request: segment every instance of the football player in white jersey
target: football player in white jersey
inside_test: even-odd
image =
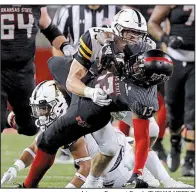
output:
[[[111,103],[111,99],[108,99],[106,92],[100,87],[91,88],[85,85],[81,80],[86,77],[88,70],[94,66],[98,57],[99,59],[99,64],[98,68],[100,72],[103,69],[107,69],[112,62],[116,63],[116,56],[120,57],[122,54],[126,44],[129,43],[132,48],[133,54],[146,51],[155,48],[155,43],[148,38],[146,38],[147,34],[147,28],[146,21],[142,14],[139,11],[131,9],[125,9],[118,12],[114,17],[110,28],[103,28],[95,27],[88,30],[81,36],[78,51],[73,60],[66,83],[67,90],[79,96],[92,99],[95,104],[102,106],[106,106]],[[139,163],[135,166],[133,174],[128,184],[137,180],[138,185],[145,187],[147,185],[139,179],[140,175],[142,174],[142,170],[144,166],[148,151],[146,143],[149,139],[149,135],[141,133],[140,129],[141,121],[145,124],[144,129],[148,129],[149,121],[141,118],[134,114],[133,117],[134,125],[134,129],[139,132],[136,137],[136,143],[138,143],[136,150],[136,159],[139,159]],[[91,170],[88,179],[88,187],[91,188],[96,187],[95,182],[102,173],[115,154],[116,152],[115,141],[114,144],[107,147],[112,147],[111,149],[105,148],[93,158]],[[98,141],[101,140],[101,135],[95,139]],[[91,185],[93,181],[95,185]]]
[[[56,119],[60,118],[62,114],[65,114],[68,106],[62,94],[56,86],[54,81],[44,81],[39,84],[35,89],[32,94],[30,101],[32,109],[33,116],[37,118],[36,124],[40,129],[40,131],[45,131],[49,125],[53,123]],[[113,127],[117,140],[117,153],[107,167],[102,176],[100,180],[100,187],[115,188],[121,188],[123,184],[127,182],[132,172],[134,165],[134,155],[133,148],[130,144],[135,141],[130,137],[126,138],[124,134],[117,129]],[[89,134],[84,137],[82,137],[73,143],[68,146],[71,153],[75,161],[79,168],[70,182],[66,186],[66,188],[76,188],[85,187],[84,183],[89,173],[90,167],[90,160],[95,154],[99,152],[99,146],[95,140],[92,134]],[[146,167],[143,174],[143,180],[148,183],[149,187],[158,188],[160,184],[159,181],[166,187],[173,188],[173,187],[188,188],[192,186],[190,186],[176,181],[171,178],[168,174],[159,160],[155,152],[151,151],[148,156]],[[36,143],[36,138],[33,143],[27,148],[23,152],[19,159],[10,167],[1,180],[1,185],[7,182],[11,184],[17,176],[18,172],[29,166],[32,162],[34,158],[35,154],[37,150]],[[152,173],[152,174],[147,170],[149,169]],[[130,114],[126,115],[130,117]]]
[[[63,95],[59,90],[56,85],[54,80],[49,81],[44,81],[38,84],[34,90],[30,99],[30,102],[32,110],[32,115],[37,118],[36,122],[36,126],[40,128],[40,131],[31,145],[27,148],[25,148],[19,159],[10,167],[1,180],[1,185],[7,182],[10,183],[17,177],[18,172],[29,166],[33,161],[37,151],[37,147],[36,142],[38,137],[41,132],[43,132],[53,123],[59,118],[67,112],[68,105]],[[88,176],[90,168],[90,160],[84,139],[85,138],[81,138],[77,140],[77,141],[66,146],[71,152],[73,157],[80,167],[76,174],[72,180],[74,186],[79,187],[84,183],[84,180],[81,181],[81,178],[84,178]],[[67,187],[72,187],[71,183]]]

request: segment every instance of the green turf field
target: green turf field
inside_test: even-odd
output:
[[[2,134],[1,137],[1,176],[14,162],[14,160],[18,158],[23,150],[33,141],[34,137],[27,137],[15,134]],[[65,186],[70,180],[74,173],[75,169],[72,164],[54,164],[53,166],[47,173],[40,183],[40,188],[64,188]],[[174,179],[183,181],[185,183],[189,184],[194,185],[194,178],[190,177],[182,177],[181,175],[180,168],[174,173],[170,173],[170,174]],[[20,172],[15,182],[19,183],[23,182],[28,172],[29,168],[25,170]],[[167,137],[164,141],[167,149],[168,151],[169,145],[168,139]],[[13,185],[5,185],[4,187],[8,188],[9,187],[13,187]]]

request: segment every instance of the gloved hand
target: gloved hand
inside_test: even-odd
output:
[[[93,102],[100,106],[108,106],[111,102],[112,100],[111,99],[107,99],[107,94],[100,88],[94,88],[86,87],[84,91],[85,98],[86,97],[90,98],[94,101]]]
[[[115,119],[120,120],[124,119],[127,115],[128,111],[121,111],[117,112],[111,112],[111,114]]]
[[[90,180],[88,176],[86,180],[86,182],[80,187],[83,188],[103,188],[103,180],[101,176],[98,180]]]
[[[8,182],[6,183],[10,184],[14,181],[17,176],[17,168],[15,167],[10,167],[7,172],[5,172],[1,180],[1,187],[4,183]]]
[[[169,36],[165,34],[164,34],[161,39],[162,42],[166,43],[167,46],[173,48],[173,49],[177,49],[180,48],[183,44],[183,38],[179,36]]]
[[[107,69],[111,66],[111,62],[114,61],[114,55],[112,51],[111,45],[110,44],[106,44],[102,47],[101,54],[101,58],[100,60],[101,68],[105,70],[106,69]]]
[[[148,184],[143,180],[142,181],[142,176],[136,173],[133,173],[131,177],[123,186],[123,187],[128,188],[148,188]]]
[[[71,45],[67,44],[63,44],[65,45],[61,48],[63,53],[64,53],[65,57],[72,57],[76,52],[75,48]]]

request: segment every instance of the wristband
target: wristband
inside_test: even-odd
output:
[[[87,86],[86,86],[84,90],[84,97],[91,98],[92,98],[93,94],[93,88],[91,88]]]
[[[75,176],[76,176],[83,181],[86,182],[86,177],[85,177],[81,174],[77,172],[76,171]]]
[[[63,48],[69,44],[68,42],[63,42],[60,47],[60,49],[63,53]]]
[[[162,36],[160,41],[166,43],[167,45],[169,41],[169,37],[165,32]]]
[[[15,161],[14,166],[17,170],[18,171],[20,171],[26,167],[23,161],[21,160],[16,160],[16,163]]]

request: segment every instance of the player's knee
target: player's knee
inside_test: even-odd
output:
[[[54,74],[58,67],[58,62],[56,62],[56,58],[58,58],[54,56],[50,58],[47,63],[48,63],[48,67],[52,75]]]
[[[39,135],[37,139],[37,147],[43,151],[52,155],[56,153],[58,149],[59,148],[49,142],[45,138],[43,135],[43,133]]]
[[[33,136],[37,134],[39,130],[40,129],[35,126],[28,126],[30,127],[26,126],[26,127],[17,126],[18,133],[21,134],[28,136]]]
[[[63,56],[54,56],[50,58],[47,63],[48,63],[48,67],[51,73],[53,74],[54,72],[54,75],[56,71],[60,69],[64,69],[65,70],[67,66],[67,64],[68,66],[70,62],[70,58],[67,58]]]
[[[157,137],[159,133],[159,127],[154,118],[155,117],[152,117],[148,120],[150,120],[149,129],[149,136],[152,137]]]

